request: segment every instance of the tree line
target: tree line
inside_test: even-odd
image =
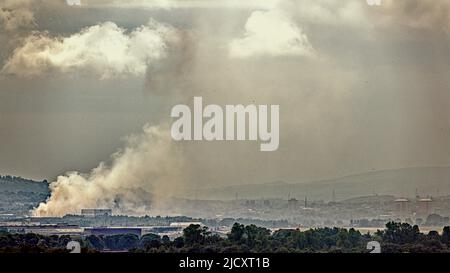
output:
[[[417,225],[413,226],[407,223],[389,222],[384,229],[371,234],[362,234],[359,230],[340,228],[316,228],[303,231],[296,229],[281,229],[274,232],[266,228],[253,225],[234,224],[230,232],[225,236],[212,232],[205,226],[191,225],[184,229],[182,235],[172,240],[167,236],[161,236],[154,234],[147,234],[141,237],[131,234],[104,236],[89,235],[85,237],[63,236],[46,236],[35,234],[12,234],[5,232],[0,232],[0,252],[68,252],[65,248],[68,242],[72,240],[78,240],[81,244],[83,252],[122,251],[153,253],[316,253],[326,252],[339,253],[355,253],[368,252],[366,246],[369,241],[379,241],[383,252],[390,253],[409,252],[413,253],[424,252],[432,253],[439,252],[450,252],[450,227],[444,227],[441,233],[433,230],[427,234],[421,233]]]

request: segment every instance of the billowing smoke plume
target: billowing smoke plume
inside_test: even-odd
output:
[[[51,196],[31,212],[36,216],[61,216],[72,213],[79,213],[81,209],[105,207],[113,209],[115,213],[144,214],[154,211],[164,204],[181,184],[185,175],[182,152],[173,143],[166,125],[159,126],[145,126],[142,134],[127,138],[125,148],[112,155],[110,162],[102,162],[88,173],[70,172],[59,177],[50,184]],[[33,31],[21,38],[21,45],[16,48],[3,67],[2,73],[25,77],[37,77],[56,72],[61,74],[82,72],[98,78],[107,79],[114,77],[141,77],[142,81],[148,69],[153,67],[166,56],[171,47],[178,43],[178,30],[150,19],[148,24],[136,28],[130,31],[108,22],[88,27],[70,36],[54,36],[44,31]]]
[[[82,208],[98,208],[102,207],[113,208],[115,213],[142,214],[147,213],[169,198],[174,189],[181,184],[184,173],[183,166],[183,158],[180,151],[172,141],[169,132],[165,128],[145,126],[143,134],[129,137],[124,148],[113,155],[111,164],[102,162],[88,174],[73,172],[58,177],[56,181],[50,184],[51,194],[46,203],[42,203],[32,212],[36,216],[62,216],[69,213],[79,213]]]
[[[148,66],[165,56],[168,41],[175,39],[175,29],[152,20],[148,24],[139,27],[129,33],[112,22],[108,22],[86,28],[68,37],[52,37],[47,33],[35,32],[25,39],[22,46],[17,48],[3,69],[3,73],[26,76],[35,76],[45,73],[57,71],[65,73],[80,71],[97,74],[102,78],[131,75],[136,76],[144,75]]]
[[[308,37],[302,32],[301,28],[294,23],[282,10],[275,9],[268,11],[256,11],[252,13],[245,26],[246,32],[243,38],[233,40],[230,44],[230,56],[235,57],[242,58],[265,55],[274,56],[290,56],[295,55],[306,56],[310,56],[314,54],[314,50],[309,42]]]

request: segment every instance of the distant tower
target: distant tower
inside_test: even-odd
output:
[[[335,202],[336,202],[336,196],[335,189],[333,189],[332,194],[332,201]]]
[[[288,201],[288,208],[291,209],[297,209],[298,207],[299,200],[298,202],[298,200],[294,198],[290,198]]]
[[[410,202],[408,199],[404,198],[399,198],[394,201],[395,203],[396,216],[399,217],[404,217],[410,213]]]
[[[307,206],[307,197],[305,195],[304,205],[306,209]]]
[[[423,217],[427,217],[432,211],[432,202],[433,202],[432,198],[422,198],[418,200],[418,210],[419,214]]]

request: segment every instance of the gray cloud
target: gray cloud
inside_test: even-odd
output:
[[[383,24],[398,24],[411,27],[445,31],[449,34],[450,28],[450,1],[418,0],[386,0],[376,14],[376,19],[380,21]]]
[[[7,31],[11,31],[15,30],[19,28],[29,27],[35,25],[35,21],[34,14],[32,8],[32,3],[35,1],[27,0],[3,0],[0,4],[0,27],[2,27]]]

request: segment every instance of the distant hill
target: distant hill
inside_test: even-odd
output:
[[[251,184],[199,189],[187,193],[186,197],[207,200],[231,200],[236,198],[243,199],[253,199],[296,198],[302,200],[306,197],[310,200],[318,200],[329,201],[333,200],[333,189],[335,193],[336,201],[359,202],[355,197],[366,198],[377,194],[381,198],[391,199],[398,197],[414,197],[417,189],[418,194],[422,196],[441,196],[450,195],[450,167],[420,167],[391,170],[384,170],[352,175],[334,179],[297,183],[280,181],[263,184]],[[0,214],[12,212],[25,214],[33,207],[46,200],[50,193],[47,181],[39,182],[18,177],[0,176]]]
[[[194,195],[199,199],[205,199],[209,200],[216,199],[235,199],[237,194],[238,198],[254,199],[271,198],[293,198],[302,199],[306,197],[311,200],[318,200],[331,201],[333,198],[333,190],[338,201],[355,197],[372,195],[374,194],[383,195],[411,197],[415,196],[416,191],[423,196],[429,195],[433,196],[450,194],[450,167],[418,167],[416,168],[410,168],[391,170],[383,170],[347,176],[335,179],[298,183],[275,182],[266,184],[255,184],[228,186],[199,190]]]
[[[7,176],[0,176],[0,215],[12,214],[18,216],[28,215],[31,209],[37,206],[41,202],[45,201],[48,197],[50,193],[49,186],[46,180],[39,182],[19,177]]]
[[[47,181],[36,181],[23,178],[19,177],[9,176],[0,176],[0,192],[28,192],[45,193],[49,192],[48,184]]]

